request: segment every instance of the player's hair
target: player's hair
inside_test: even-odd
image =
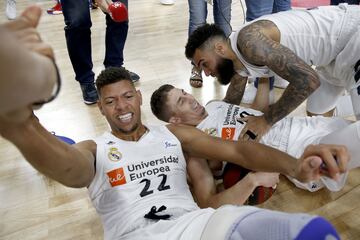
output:
[[[100,92],[103,87],[110,84],[125,80],[125,81],[129,81],[133,86],[133,83],[131,79],[129,71],[122,67],[111,67],[104,69],[98,76],[96,80],[96,85],[98,93],[100,96]]]
[[[151,109],[154,115],[159,119],[163,121],[168,122],[171,116],[171,112],[169,108],[166,105],[167,100],[169,91],[175,88],[175,87],[169,84],[166,84],[161,86],[156,90],[154,91],[151,97],[150,106],[151,104]]]
[[[217,26],[214,24],[206,24],[200,27],[199,27],[189,36],[188,41],[185,47],[185,55],[188,59],[192,59],[195,53],[196,49],[202,49],[207,46],[211,39],[216,38],[220,38],[225,40],[227,39],[225,34],[222,29]]]

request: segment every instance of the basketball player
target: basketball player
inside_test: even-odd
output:
[[[358,40],[360,36],[360,6],[341,4],[337,6],[329,6],[308,10],[295,10],[278,13],[261,17],[243,27],[228,39],[215,25],[206,25],[197,29],[189,38],[185,51],[186,57],[192,60],[194,64],[204,70],[205,74],[215,76],[223,84],[231,83],[227,91],[226,100],[230,103],[239,104],[243,94],[248,77],[272,77],[275,73],[290,83],[279,100],[268,108],[262,116],[251,116],[248,120],[248,130],[252,132],[257,141],[278,121],[287,115],[308,98],[307,109],[309,115],[330,114],[335,105],[337,100],[346,90],[350,93],[356,118],[360,120],[360,45]],[[311,66],[316,66],[315,71]]]
[[[306,182],[318,178],[322,172],[320,166],[323,160],[331,177],[335,177],[347,168],[348,154],[344,147],[335,145],[311,146],[298,161],[289,155],[257,143],[225,141],[210,136],[193,127],[169,125],[156,127],[143,125],[141,121],[141,92],[136,90],[128,72],[123,68],[107,68],[98,77],[96,83],[100,99],[98,106],[112,129],[94,140],[83,141],[73,145],[68,145],[55,137],[45,129],[41,125],[34,117],[21,124],[17,124],[0,119],[0,134],[14,144],[37,170],[68,187],[87,187],[92,201],[104,224],[105,239],[229,239],[323,239],[330,236],[340,239],[330,223],[320,217],[303,214],[290,214],[249,207],[226,206],[217,210],[212,208],[200,209],[193,200],[188,187],[186,177],[186,163],[184,155],[236,163],[255,170],[274,171],[289,175]],[[251,156],[252,162],[246,161]],[[337,164],[333,156],[337,157]],[[275,227],[277,232],[271,231]]]
[[[56,67],[54,63],[54,54],[52,49],[49,45],[42,41],[36,29],[41,15],[41,9],[36,6],[31,6],[26,9],[17,19],[0,25],[0,114],[13,121],[22,121],[26,119],[30,116],[31,112],[30,107],[27,111],[22,108],[27,108],[35,103],[40,103],[49,100],[53,93],[53,89],[56,84],[58,76]],[[19,108],[24,110],[19,112]]]
[[[151,100],[151,107],[153,112],[159,119],[169,123],[180,124],[184,124],[197,127],[205,132],[223,139],[238,140],[243,129],[246,129],[246,137],[251,138],[256,138],[247,129],[247,121],[250,116],[261,116],[262,112],[249,108],[229,104],[223,101],[211,101],[204,107],[190,94],[181,89],[176,88],[171,85],[163,85],[153,93]],[[264,135],[260,142],[267,145],[289,154],[296,158],[300,157],[306,147],[312,144],[326,143],[327,144],[344,144],[350,152],[351,160],[349,165],[349,169],[355,168],[360,166],[360,121],[353,123],[340,118],[312,117],[288,117],[279,121],[271,127],[268,133]],[[325,186],[332,191],[339,191],[345,184],[347,173],[344,173],[337,182],[324,176],[318,181],[314,181],[306,183],[302,183],[291,177],[288,178],[298,187],[312,191],[316,191]],[[258,102],[259,106],[263,104]]]

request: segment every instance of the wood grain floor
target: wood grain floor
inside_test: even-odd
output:
[[[103,235],[101,223],[87,195],[86,189],[73,189],[65,187],[41,175],[28,164],[14,146],[0,138],[0,240],[19,239],[102,239]],[[218,84],[211,78],[206,78],[203,89],[192,89],[188,83],[190,64],[184,57],[184,47],[187,36],[188,12],[187,0],[177,0],[173,6],[163,6],[156,0],[129,1],[130,26],[125,53],[125,67],[140,74],[141,79],[137,86],[142,92],[144,99],[142,113],[144,124],[162,124],[151,115],[149,100],[152,92],[161,84],[171,83],[192,93],[204,103],[213,98],[223,98],[226,88]],[[82,103],[81,93],[73,72],[67,53],[63,28],[63,15],[53,16],[44,14],[39,27],[42,37],[54,47],[64,86],[58,99],[44,107],[36,113],[45,127],[49,130],[72,138],[77,141],[93,138],[108,129],[107,123],[100,114],[96,106],[87,106]],[[355,170],[350,174],[347,185],[341,192],[333,193],[323,190],[316,193],[309,193],[296,188],[283,178],[274,196],[262,206],[266,208],[291,212],[304,212],[321,215],[330,220],[341,234],[342,239],[360,239],[360,170]],[[92,31],[92,39],[94,70],[96,74],[101,71],[104,52],[104,17],[100,10],[93,10],[92,15],[93,24]],[[22,0],[18,2],[18,11],[35,2],[45,10],[53,5],[53,1],[37,0],[39,1]],[[234,29],[242,23],[243,18],[239,2],[233,2]],[[4,1],[0,1],[0,22],[6,21],[4,14]],[[304,115],[304,105],[292,113],[294,115]],[[278,96],[282,90],[277,90]]]

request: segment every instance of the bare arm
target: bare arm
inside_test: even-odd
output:
[[[217,208],[223,205],[228,204],[243,205],[252,193],[257,186],[257,182],[256,177],[252,173],[247,175],[240,181],[230,188],[218,193],[216,187],[216,183],[214,179],[208,164],[205,159],[195,158],[190,158],[187,163],[187,171],[191,180],[192,185],[193,189],[193,193],[198,203],[201,208],[205,208],[210,207]]]
[[[229,86],[227,90],[225,98],[222,100],[230,104],[239,105],[243,97],[245,89],[245,87],[247,83],[247,77],[243,77],[237,74],[235,74],[232,78]]]
[[[53,62],[54,58],[53,52],[51,47],[42,41],[36,29],[41,13],[41,8],[33,6],[26,9],[19,18],[13,21],[0,25],[0,71],[1,75],[0,84],[0,114],[8,114],[12,116],[21,116],[21,120],[26,119],[32,113],[29,111],[19,114],[20,108],[22,112],[26,107],[43,100],[49,99],[52,94],[57,78],[56,69]]]
[[[289,49],[279,43],[280,34],[274,24],[269,21],[258,21],[242,29],[238,37],[237,47],[244,56],[246,60],[255,65],[265,65],[280,76],[290,82],[288,86],[279,100],[274,104],[270,106],[268,110],[264,113],[264,117],[268,124],[271,125],[283,118],[297,107],[313,92],[318,88],[320,83],[316,72],[307,64],[297,56]]]
[[[258,82],[258,87],[257,89],[256,96],[253,103],[251,104],[251,108],[262,112],[266,111],[269,106],[269,98],[270,94],[269,83],[269,78],[260,78]]]
[[[89,185],[94,177],[95,171],[94,163],[96,154],[96,144],[92,141],[84,141],[72,146],[63,142],[43,128],[36,118],[32,117],[25,122],[18,124],[8,122],[0,117],[0,134],[5,138],[12,142],[18,148],[29,163],[40,172],[49,177],[69,187],[85,187]]]
[[[308,146],[305,150],[302,157],[298,160],[285,153],[258,143],[239,141],[225,141],[219,138],[209,136],[201,131],[193,127],[181,125],[167,125],[168,129],[179,139],[182,145],[183,149],[189,156],[221,161],[228,161],[255,171],[276,172],[288,175],[298,179],[300,181],[305,182],[319,178],[321,174],[326,174],[335,179],[339,173],[346,171],[349,158],[349,154],[344,146],[334,145],[320,145]],[[320,166],[324,162],[327,167],[327,172],[323,172]],[[246,160],[251,158],[251,161]]]

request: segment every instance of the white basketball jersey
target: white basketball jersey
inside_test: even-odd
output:
[[[119,139],[110,133],[106,133],[97,139],[96,173],[93,181],[89,187],[89,193],[94,206],[101,217],[104,225],[105,239],[118,239],[122,236],[140,228],[155,223],[153,220],[145,219],[144,215],[148,213],[154,205],[157,208],[163,205],[168,209],[159,213],[159,215],[175,212],[178,217],[188,212],[199,209],[193,199],[188,187],[186,176],[186,164],[180,143],[176,137],[164,126],[157,127],[149,127],[149,131],[138,142],[126,141]]]
[[[309,65],[321,66],[325,66],[335,59],[344,47],[350,37],[358,26],[358,22],[351,20],[355,18],[359,19],[360,8],[355,6],[340,5],[338,6],[330,6],[320,7],[310,10],[304,10],[300,9],[281,12],[274,14],[263,16],[245,25],[235,33],[230,36],[231,46],[237,56],[247,69],[238,72],[241,76],[263,77],[273,76],[275,74],[265,66],[256,66],[249,63],[245,60],[237,48],[237,41],[238,35],[241,29],[251,23],[262,20],[267,20],[273,22],[279,30],[281,35],[280,43],[288,48]]]
[[[220,137],[223,139],[232,140],[237,140],[243,128],[247,123],[238,119],[240,118],[250,116],[258,116],[263,114],[262,112],[252,109],[243,107],[236,105],[229,104],[223,101],[213,101],[208,103],[205,108],[208,113],[208,115],[201,123],[197,125],[197,128],[200,129],[210,135]],[[278,122],[272,127],[268,133],[263,136],[260,142],[267,145],[278,149],[286,152],[287,146],[289,133],[291,125],[291,119],[285,118]]]

